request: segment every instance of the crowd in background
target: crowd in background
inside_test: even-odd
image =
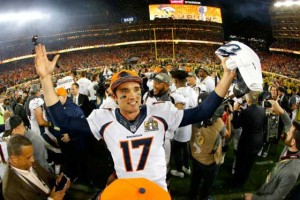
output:
[[[80,80],[84,79],[86,84],[98,84],[98,80],[93,80],[95,75],[101,74],[109,78],[111,74],[125,68],[131,69],[139,72],[140,75],[145,78],[149,78],[149,74],[162,72],[160,70],[168,70],[172,75],[172,70],[179,67],[179,69],[189,72],[188,76],[194,77],[200,81],[206,80],[210,80],[213,84],[217,84],[218,77],[212,77],[213,73],[215,75],[223,76],[222,75],[219,65],[214,65],[214,60],[208,61],[207,57],[203,55],[203,62],[206,65],[199,66],[187,65],[181,62],[177,67],[173,68],[169,63],[166,63],[165,68],[152,66],[148,67],[141,65],[119,65],[117,61],[123,62],[120,58],[120,52],[128,57],[127,48],[121,48],[116,51],[110,51],[108,54],[101,50],[98,55],[97,53],[88,51],[84,52],[78,52],[60,57],[64,67],[58,68],[55,72],[60,73],[65,71],[68,72],[56,77],[55,83],[59,79],[71,75],[78,84],[72,84],[68,94],[69,98],[69,101],[72,101],[73,97],[78,94],[74,93],[75,90],[80,91],[80,87],[88,88],[91,86],[80,84]],[[282,96],[279,96],[279,88],[283,88],[283,94],[287,95],[287,99],[291,98],[295,95],[299,94],[299,83],[294,82],[287,79],[270,75],[265,75],[264,80],[264,91],[262,94],[261,100],[268,99],[280,100]],[[233,187],[242,187],[248,178],[249,173],[259,150],[262,148],[262,142],[260,142],[257,147],[255,152],[252,156],[252,163],[248,163],[249,159],[242,159],[245,152],[249,151],[250,146],[242,145],[236,149],[237,153],[242,153],[241,146],[243,146],[244,152],[241,157],[237,156],[237,161],[232,170],[238,170],[233,176]],[[30,99],[31,94],[36,96],[37,92],[42,92],[39,87],[34,89],[36,93],[32,93],[34,84],[25,84],[12,89],[7,96],[2,96],[1,101],[3,101],[3,112],[8,109],[13,113],[15,108],[16,100],[20,98]],[[233,116],[233,126],[231,132],[231,128],[227,127],[230,132],[228,136],[224,136],[222,144],[229,144],[227,140],[238,137],[236,134],[240,134],[240,138],[243,137],[243,132],[237,131],[240,127],[236,121],[238,116]],[[81,169],[88,173],[82,176],[88,180],[81,180],[86,184],[90,184],[96,177],[97,165],[92,168],[87,168],[81,165]],[[232,107],[221,115],[225,123],[232,118],[230,118],[231,112],[240,112],[240,109],[246,109],[246,105],[237,100],[240,104],[237,109],[232,103]],[[99,148],[95,151],[94,147],[100,144],[92,142],[87,151],[96,155],[96,157],[90,157],[80,161],[82,163],[88,163],[90,164],[94,162],[98,154]],[[175,172],[171,170],[171,174],[174,176],[182,177],[191,175],[190,166],[187,165],[184,171],[179,170]],[[54,159],[54,163],[62,164],[62,170],[68,169],[72,163],[70,160],[72,153],[67,157],[62,157],[64,162],[60,162]],[[84,105],[75,101],[85,113],[86,106],[91,105],[91,102]],[[93,108],[97,107],[101,104],[103,99],[98,99],[97,103],[93,102]],[[77,151],[78,146],[76,140],[74,141],[77,147],[67,147],[67,148],[72,148],[71,152]],[[81,143],[88,142],[92,138],[80,138]],[[246,160],[249,165],[246,170],[241,166]],[[72,178],[74,180],[79,177],[78,170]],[[207,188],[205,192],[209,195],[212,188]],[[140,49],[136,49],[134,53],[144,53]],[[105,63],[111,61],[110,66],[104,67]],[[208,51],[214,47],[207,47],[203,48]],[[31,69],[32,69],[31,73],[35,74],[34,70],[32,65]],[[299,106],[300,97],[297,100],[297,106]],[[203,91],[207,90],[210,87],[207,85]],[[290,106],[288,106],[286,111],[290,112]],[[61,92],[57,92],[58,95],[64,95]],[[67,139],[67,141],[72,141],[72,137]],[[31,90],[28,98],[27,91]],[[263,134],[259,132],[261,138],[263,138]],[[238,181],[240,182],[235,182],[236,175]],[[76,64],[77,68],[73,68],[74,64]],[[235,143],[238,147],[238,139]],[[255,116],[257,117],[258,112],[255,112]],[[91,90],[96,90],[93,86]],[[274,93],[272,87],[276,89]],[[89,95],[89,92],[87,92],[85,96]],[[63,147],[64,142],[60,142]],[[145,46],[144,51],[148,50]],[[82,92],[79,94],[81,95],[86,92]],[[241,182],[240,180],[243,175],[243,179]],[[299,108],[295,106],[294,110]],[[86,118],[89,114],[85,114]],[[84,158],[83,154],[80,158]],[[111,62],[116,60],[116,63]],[[191,51],[194,48],[190,48]],[[193,166],[194,169],[197,166]]]
[[[222,68],[215,54],[218,45],[211,45],[169,44],[159,43],[155,46],[154,44],[133,45],[87,50],[61,54],[53,79],[54,83],[65,77],[71,77],[74,82],[67,92],[57,92],[58,95],[65,95],[67,102],[76,104],[76,108],[81,109],[84,117],[88,117],[92,108],[97,108],[108,101],[109,96],[99,95],[94,86],[99,86],[101,77],[109,78],[113,74],[122,69],[128,69],[135,70],[145,81],[151,82],[151,74],[157,74],[164,70],[169,76],[173,70],[182,70],[187,73],[180,82],[187,87],[192,86],[185,83],[193,76],[197,82],[204,84],[207,91],[213,91],[214,87],[222,75]],[[63,137],[62,141],[56,143],[55,149],[61,147],[64,157],[56,157],[49,153],[54,170],[58,174],[60,170],[54,167],[61,164],[61,171],[65,170],[74,181],[79,178],[82,183],[89,185],[93,183],[101,187],[106,184],[106,179],[112,171],[109,153],[105,151],[105,146],[91,138],[73,138],[69,135]],[[224,162],[226,149],[233,140],[236,159],[232,169],[232,187],[240,188],[247,181],[252,166],[257,155],[264,156],[267,151],[269,143],[265,140],[265,132],[258,131],[259,138],[264,138],[264,142],[261,141],[253,148],[245,137],[248,127],[243,127],[239,120],[239,113],[251,106],[242,102],[250,99],[254,102],[252,96],[232,102],[228,109],[223,111],[219,123],[226,125],[226,130],[222,136],[223,154],[218,165]],[[258,52],[264,72],[264,91],[260,94],[259,107],[264,100],[271,99],[281,102],[284,94],[288,105],[285,109],[295,119],[295,110],[299,109],[300,94],[299,73],[300,60],[297,56],[285,54]],[[35,95],[39,92],[44,92],[39,88],[32,87],[39,84],[32,59],[27,59],[1,65],[0,85],[4,88],[0,97],[1,113],[0,124],[5,122],[4,111],[15,113],[16,104],[20,104],[25,107],[26,100],[30,101],[30,96]],[[180,165],[169,172],[173,175],[182,178],[186,176],[193,176],[189,165],[185,163],[184,168]],[[96,171],[101,167],[97,161],[100,152],[105,155],[106,165],[110,166],[107,171]],[[215,177],[204,193],[211,196],[212,185],[217,178],[217,167],[213,173]],[[171,38],[169,32],[162,31],[157,34],[158,39],[163,38]],[[80,103],[79,99],[73,98],[78,95],[85,96],[84,103]],[[258,112],[252,110],[253,119],[247,121],[255,122]],[[283,135],[283,129],[278,130],[277,143]],[[151,90],[151,84],[144,83],[145,92]],[[77,152],[81,159],[74,158],[72,152]],[[111,36],[112,40],[107,42],[118,42],[118,38]],[[77,170],[70,170],[70,166],[78,166]],[[44,126],[51,128],[51,119],[47,119],[50,123]],[[243,144],[239,144],[239,137],[243,138]],[[105,178],[99,178],[101,173],[105,173]],[[91,44],[95,44],[97,40],[90,40]],[[193,169],[197,168],[197,161],[193,165]],[[196,191],[198,182],[192,187]],[[126,40],[135,39],[130,36]],[[265,117],[264,111],[260,118]],[[81,91],[83,86],[87,91]],[[192,96],[189,91],[186,96]],[[70,140],[72,145],[66,145]],[[174,81],[179,78],[173,77]],[[86,147],[85,143],[91,144]],[[168,80],[168,84],[173,81]],[[85,154],[90,156],[85,158]]]
[[[138,57],[135,63],[148,66],[155,65],[161,65],[162,60],[171,60],[173,57],[173,45],[158,44],[156,50],[154,45],[139,45],[122,47],[104,48],[67,53],[61,55],[60,63],[61,67],[57,69],[57,73],[61,73],[73,70],[77,70],[87,68],[92,68],[104,66],[116,66],[130,64],[126,61],[132,57]],[[217,57],[213,54],[217,46],[199,45],[192,45],[177,44],[175,47],[175,59],[172,64],[174,65],[178,65],[178,63],[187,63],[199,65],[204,65],[208,67],[217,65]],[[275,73],[292,78],[299,78],[299,71],[300,61],[297,56],[275,53],[258,52],[262,63],[262,69],[263,71]],[[0,82],[1,86],[7,88],[36,78],[34,71],[33,63],[31,59],[27,59],[14,62],[3,64],[1,68]],[[156,61],[155,53],[156,51],[160,61]]]

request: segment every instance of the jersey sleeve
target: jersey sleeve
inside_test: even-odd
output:
[[[42,106],[44,104],[44,100],[41,98],[35,98],[31,100],[29,104],[29,109],[32,109],[33,110],[37,108]]]
[[[222,102],[224,100],[214,92],[210,92],[212,93],[200,104],[197,107],[184,110],[184,115],[181,122],[180,127],[185,126],[191,124],[198,123],[204,120],[209,118]]]
[[[97,122],[97,117],[99,114],[98,110],[93,110],[93,112],[88,116],[87,120],[92,133],[97,140],[103,139],[102,138],[100,134],[100,132],[99,132],[101,127],[99,127],[99,124]]]
[[[94,109],[92,113],[88,116],[87,121],[89,125],[91,131],[95,138],[98,140],[102,139],[102,137],[100,133],[101,129],[105,129],[105,125],[111,122],[112,122],[114,117],[110,117],[113,115],[114,109]]]
[[[180,123],[181,123],[183,116],[183,110],[178,110],[170,101],[166,101],[164,102],[158,102],[151,105],[149,105],[149,108],[151,115],[159,117],[163,120],[164,120],[167,126],[167,130],[173,132],[178,128]]]

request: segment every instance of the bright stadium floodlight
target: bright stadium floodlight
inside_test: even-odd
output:
[[[300,0],[296,1],[286,0],[288,1],[277,2],[273,5],[276,7],[280,7],[283,6],[290,7],[295,5],[299,5],[300,7]]]
[[[50,15],[48,14],[44,14],[38,11],[30,11],[32,12],[27,12],[11,13],[1,14],[0,17],[0,23],[3,22],[23,22],[36,20],[43,19],[49,19],[50,17]]]

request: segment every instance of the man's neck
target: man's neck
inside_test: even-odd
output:
[[[120,113],[126,120],[131,121],[135,120],[139,114],[140,112],[140,110],[136,111],[138,112],[127,113],[123,113],[121,110]]]
[[[288,147],[288,151],[293,152],[298,152],[299,150],[294,146],[290,147]]]

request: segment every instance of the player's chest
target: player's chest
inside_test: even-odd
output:
[[[113,122],[109,127],[107,127],[104,133],[104,138],[107,143],[107,139],[111,141],[116,141],[132,139],[148,138],[150,137],[163,138],[166,130],[165,123],[161,119],[154,117],[147,117],[142,121],[138,123],[121,123],[117,121]]]

